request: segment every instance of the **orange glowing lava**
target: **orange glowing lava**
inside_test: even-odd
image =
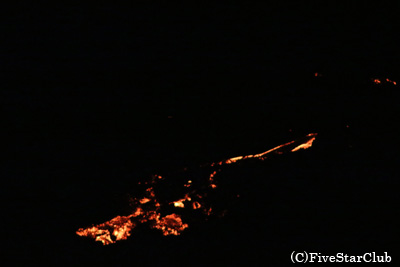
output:
[[[150,201],[151,201],[149,198],[144,198],[138,201],[142,204],[149,202]]]
[[[393,85],[397,85],[398,84],[394,81],[387,78],[382,80],[380,79],[375,78],[374,80],[373,78],[373,82],[376,84],[381,84],[385,83],[388,84],[388,83]]]
[[[191,199],[188,195],[187,193],[184,198],[178,200],[171,203],[172,205],[173,203],[175,207],[177,207],[184,208],[185,206],[183,202],[187,201],[191,201]]]
[[[375,84],[379,84],[382,82],[378,79],[374,79],[373,81]]]
[[[192,205],[193,209],[199,209],[201,206],[202,205],[198,202],[193,202]]]
[[[86,229],[80,228],[76,233],[80,236],[86,236],[95,239],[95,241],[99,241],[106,245],[113,243],[117,241],[127,239],[130,235],[130,231],[135,227],[130,219],[133,215],[128,216],[118,216],[109,221]]]
[[[277,154],[281,154],[284,152],[279,149],[290,147],[289,146],[298,142],[294,141],[291,141],[291,142],[286,143],[266,151],[259,154],[242,156],[235,157],[216,163],[212,163],[211,166],[217,165],[230,164],[238,162],[238,161],[252,158],[256,158],[263,159],[266,155],[271,153],[274,152]],[[312,146],[312,143],[315,139],[317,135],[316,133],[311,133],[306,136],[309,139],[304,143],[302,143],[297,146],[290,151],[294,152],[302,148],[306,149]]]
[[[301,144],[290,151],[294,152],[297,151],[301,149],[306,149],[312,146],[313,141],[315,140],[315,137],[313,137],[305,143]]]
[[[131,235],[131,231],[139,224],[148,222],[151,228],[161,230],[164,235],[178,235],[184,230],[190,226],[182,221],[181,215],[174,213],[168,215],[162,216],[162,208],[173,205],[174,208],[182,209],[189,208],[195,212],[199,211],[208,216],[214,214],[211,204],[207,202],[207,191],[197,191],[191,187],[193,181],[185,179],[183,183],[185,190],[190,190],[184,196],[173,201],[161,202],[156,196],[156,184],[165,180],[162,176],[157,175],[153,175],[150,181],[137,184],[142,185],[151,185],[144,190],[144,195],[140,198],[134,198],[130,201],[133,208],[133,212],[126,216],[118,216],[104,223],[86,228],[81,228],[76,231],[76,235],[89,237],[106,245],[114,243],[118,241],[127,239]],[[258,154],[233,157],[222,161],[209,164],[208,167],[211,168],[234,163],[248,159],[256,159],[263,160],[270,154],[282,154],[288,152],[293,152],[311,147],[317,135],[316,133],[311,133],[303,138],[283,144]],[[222,169],[213,170],[209,175],[204,188],[209,188],[213,189],[217,188],[216,181],[217,174]],[[227,211],[224,210],[222,216]]]
[[[392,84],[394,85],[398,84],[396,82],[391,80],[387,78],[386,81],[387,82]]]
[[[157,229],[162,230],[164,236],[165,235],[179,235],[184,229],[188,228],[188,224],[183,224],[180,216],[176,214],[170,214],[158,220],[156,224],[154,224],[153,228]]]

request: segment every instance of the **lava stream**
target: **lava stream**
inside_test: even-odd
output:
[[[143,184],[150,185],[145,190],[142,198],[132,198],[132,204],[134,208],[132,213],[126,216],[118,216],[106,222],[86,228],[81,228],[76,231],[76,235],[89,237],[106,245],[114,243],[117,241],[126,239],[131,235],[131,231],[139,224],[144,223],[148,223],[151,228],[161,230],[164,235],[178,235],[190,225],[183,223],[181,216],[177,213],[184,209],[192,209],[201,212],[206,216],[213,214],[213,209],[210,203],[207,203],[207,190],[214,190],[218,188],[216,178],[217,173],[221,171],[220,166],[234,163],[248,159],[255,159],[264,160],[269,154],[282,154],[288,152],[295,152],[301,149],[307,149],[311,147],[317,135],[316,133],[311,133],[300,139],[283,144],[261,153],[257,154],[233,157],[222,161],[209,164],[208,166],[212,171],[205,181],[206,185],[197,189],[193,189],[193,184],[192,180],[187,180],[182,186],[187,192],[183,196],[174,201],[163,202],[157,199],[154,186],[165,178],[159,175],[153,175],[151,180]],[[176,209],[175,212],[162,216],[164,207],[167,210],[171,208]]]

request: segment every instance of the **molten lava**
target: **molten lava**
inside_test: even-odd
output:
[[[375,79],[372,81],[376,84],[381,84],[381,81],[379,79]]]
[[[162,230],[163,231],[163,235],[179,235],[181,231],[182,231],[187,228],[188,228],[188,224],[183,224],[180,216],[176,214],[170,214],[158,220],[156,224],[154,224],[153,228]]]
[[[127,239],[128,236],[130,236],[130,231],[135,227],[130,219],[133,215],[128,216],[118,216],[109,221],[86,229],[80,228],[76,233],[80,236],[85,236],[90,237],[94,239],[101,242],[105,245],[113,243],[117,241]]]
[[[311,139],[306,142],[302,144],[301,144],[290,151],[293,152],[297,151],[301,149],[306,149],[312,146],[312,144],[315,139],[315,137],[312,137]]]
[[[398,84],[394,81],[387,78],[382,80],[380,79],[375,78],[374,80],[373,78],[373,82],[376,84],[381,84],[385,83],[388,84],[388,83],[393,85],[397,85]]]
[[[391,83],[394,85],[398,84],[396,82],[391,80],[387,78],[386,81],[386,82]]]
[[[219,162],[209,164],[207,167],[213,169],[205,181],[206,185],[199,189],[192,189],[192,180],[186,180],[182,187],[189,191],[184,194],[184,196],[173,201],[161,201],[156,197],[155,186],[165,178],[158,175],[153,175],[151,181],[137,184],[142,185],[151,185],[144,190],[144,195],[140,198],[133,198],[130,203],[134,208],[132,213],[126,216],[118,216],[104,223],[86,228],[81,228],[76,231],[76,235],[89,237],[106,245],[114,243],[117,241],[126,239],[131,235],[131,231],[139,224],[144,223],[148,223],[151,228],[161,230],[164,235],[178,235],[184,230],[190,226],[182,221],[181,214],[173,213],[163,216],[162,208],[173,205],[176,210],[189,208],[208,216],[214,213],[210,203],[207,203],[207,190],[212,190],[217,188],[216,181],[216,174],[222,170],[214,167],[219,167],[222,165],[233,164],[239,161],[250,159],[255,159],[264,160],[269,154],[282,154],[286,152],[295,152],[301,149],[306,149],[311,147],[317,135],[316,133],[311,133],[304,137],[304,138],[286,143],[261,153],[257,154],[233,157]],[[222,216],[227,211],[224,210]]]
[[[173,203],[175,207],[177,207],[184,208],[185,206],[183,202],[187,201],[191,201],[191,199],[188,195],[187,193],[184,198],[177,200],[171,203],[172,205]]]

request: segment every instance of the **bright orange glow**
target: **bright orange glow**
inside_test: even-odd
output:
[[[386,82],[391,83],[394,85],[396,85],[396,82],[391,80],[387,78],[386,81]]]
[[[375,84],[380,84],[382,82],[378,79],[375,79],[373,80]]]
[[[157,220],[157,222],[153,227],[153,228],[162,230],[163,231],[163,235],[179,235],[184,229],[188,228],[188,224],[183,224],[180,216],[176,214],[171,214],[164,217],[159,220]]]
[[[229,164],[234,163],[238,161],[243,159],[243,156],[239,156],[237,157],[231,158],[224,162],[225,164]]]
[[[136,225],[148,222],[151,228],[161,230],[164,235],[178,235],[189,226],[182,221],[181,215],[174,213],[161,217],[161,208],[172,205],[178,210],[186,208],[190,208],[193,210],[199,210],[207,216],[214,214],[221,216],[225,215],[226,209],[219,215],[214,212],[210,204],[206,202],[208,198],[207,195],[208,190],[217,188],[216,181],[217,173],[222,170],[214,168],[205,181],[207,186],[204,187],[206,191],[198,191],[195,189],[188,189],[184,196],[172,202],[160,203],[156,196],[155,188],[151,186],[145,189],[144,194],[141,198],[131,198],[131,204],[134,208],[131,214],[124,216],[118,216],[104,223],[86,228],[81,228],[76,231],[76,235],[89,237],[106,245],[114,243],[118,241],[127,239]],[[301,139],[289,142],[275,147],[259,154],[233,157],[222,161],[209,164],[208,167],[218,167],[222,165],[231,164],[248,159],[254,159],[265,160],[267,156],[273,153],[278,154],[297,151],[301,149],[306,149],[311,147],[317,135],[316,133],[311,133]],[[138,185],[156,185],[163,177],[159,175],[153,175],[151,180],[143,183],[139,182]],[[186,180],[185,188],[192,186],[192,180]]]
[[[185,207],[182,201],[175,201],[177,202],[173,202],[175,207],[185,208],[183,207]]]
[[[210,180],[211,182],[214,176],[215,176],[217,172],[215,170],[214,172],[210,174]]]
[[[298,146],[291,150],[293,152],[297,151],[301,149],[306,149],[312,146],[312,144],[315,139],[315,137],[312,138],[305,143],[302,144]]]
[[[198,202],[194,202],[192,203],[193,209],[197,209],[201,207],[201,204]]]
[[[210,174],[209,179],[210,184],[209,186],[214,189],[218,186],[212,182],[214,182],[214,176],[216,175],[217,171],[214,171],[214,172]],[[218,164],[221,165],[221,163]]]
[[[398,85],[397,84],[395,81],[391,80],[388,78],[387,78],[383,80],[377,79],[373,79],[373,81],[375,84],[390,83],[394,85]]]
[[[183,202],[187,201],[191,201],[191,198],[186,194],[184,198],[182,199],[180,199],[171,203],[175,204],[173,205],[176,207],[184,208],[185,206]]]
[[[128,216],[118,216],[107,222],[86,229],[80,228],[76,233],[77,235],[90,237],[94,239],[101,242],[105,245],[113,243],[117,241],[127,239],[130,235],[130,231],[134,228],[134,224],[130,221],[130,217],[135,215],[130,215]]]
[[[238,161],[253,158],[259,158],[263,160],[266,155],[272,153],[270,152],[274,152],[278,154],[282,154],[283,152],[278,150],[289,146],[295,143],[296,143],[296,141],[292,141],[287,143],[286,143],[266,151],[259,154],[242,156],[235,157],[228,159],[224,161],[221,161],[217,163],[212,163],[211,166],[219,165],[236,163]],[[298,145],[296,148],[292,149],[292,152],[294,152],[301,148],[305,149],[311,147],[312,143],[317,135],[316,133],[311,133],[306,136],[311,138],[303,144]]]
[[[146,203],[150,201],[152,201],[148,198],[142,198],[144,199],[140,199],[139,202],[142,204]]]

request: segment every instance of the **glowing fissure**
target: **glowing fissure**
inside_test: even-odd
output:
[[[114,243],[117,241],[126,239],[131,235],[131,231],[139,224],[144,223],[148,223],[151,228],[161,230],[164,235],[177,235],[190,226],[182,221],[181,215],[177,214],[178,211],[187,208],[201,212],[206,216],[213,214],[213,210],[210,204],[206,202],[207,196],[207,189],[202,188],[202,192],[191,188],[192,184],[192,180],[187,180],[183,187],[191,190],[182,197],[174,201],[160,203],[159,199],[157,199],[154,187],[163,177],[159,175],[153,175],[151,181],[137,184],[141,184],[150,185],[145,190],[143,198],[132,198],[133,212],[126,216],[118,216],[104,223],[86,228],[81,228],[76,231],[76,235],[89,237],[106,245]],[[281,154],[288,152],[295,152],[301,149],[307,149],[311,147],[317,135],[316,133],[311,133],[301,139],[283,144],[261,153],[252,155],[239,156],[207,165],[211,168],[234,163],[248,159],[255,159],[264,160],[270,153]],[[215,178],[217,174],[222,169],[212,170],[207,179],[208,186],[204,187],[213,190],[218,188]],[[162,216],[162,208],[166,206],[176,208],[176,212]]]

